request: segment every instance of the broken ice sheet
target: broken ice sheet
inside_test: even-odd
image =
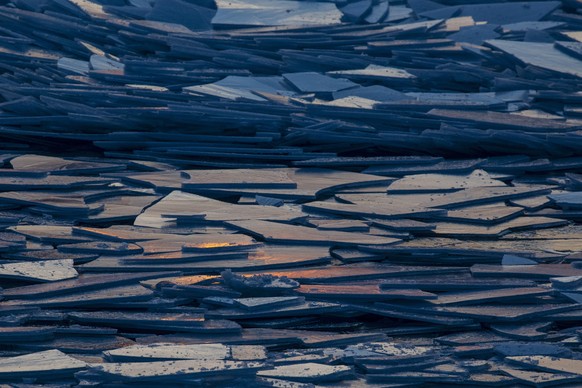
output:
[[[71,354],[84,354],[86,356],[90,354],[100,354],[102,351],[114,348],[132,345],[134,342],[126,338],[119,336],[100,334],[92,335],[90,331],[78,336],[74,334],[72,329],[68,334],[63,330],[63,336],[57,336],[53,339],[47,341],[37,342],[22,343],[18,346],[23,350],[32,351],[39,351],[53,349],[59,350]],[[85,358],[79,358],[83,361]]]
[[[69,315],[71,319],[80,323],[113,327],[124,329],[131,329],[139,326],[141,330],[159,332],[197,333],[202,334],[237,333],[240,332],[241,327],[234,322],[230,321],[217,319],[213,320],[206,320],[201,312],[194,313],[150,312],[141,313],[134,312],[95,311],[97,312],[76,312]]]
[[[491,178],[487,172],[477,169],[467,175],[431,174],[418,174],[405,176],[390,184],[387,191],[390,193],[397,193],[404,192],[408,193],[419,192],[441,192],[452,191],[474,187],[504,187],[508,185],[498,180]]]
[[[257,352],[258,357],[254,360],[264,360],[265,348],[261,346],[246,345],[230,346],[219,344],[179,345],[159,343],[160,344],[142,345],[137,345],[104,352],[104,354],[109,360],[117,362],[156,361],[189,359],[198,360],[218,360],[237,359],[241,360],[238,356],[244,353],[251,351]]]
[[[574,81],[581,53],[577,1],[512,2],[480,4],[450,0],[444,4],[427,0],[324,2],[262,1],[224,2],[177,0],[56,0],[40,2],[15,0],[0,9],[1,100],[0,227],[12,227],[0,234],[1,266],[10,273],[3,282],[0,322],[5,359],[43,349],[83,352],[91,370],[59,372],[61,361],[50,366],[54,385],[74,384],[73,372],[82,384],[157,384],[309,387],[313,384],[346,387],[407,384],[516,385],[576,384],[580,375],[502,360],[503,354],[545,353],[575,360],[579,343],[580,299],[580,244],[576,192],[580,187],[580,97]],[[13,278],[24,262],[36,265],[61,260],[74,260],[50,276],[44,267]],[[228,373],[229,362],[267,360],[265,364]],[[256,236],[274,236],[294,245],[283,246],[249,237],[256,228]],[[253,223],[245,235],[223,223]],[[202,373],[185,370],[165,361],[182,362]],[[329,371],[330,382],[321,381],[320,365]],[[354,366],[358,377],[336,371]],[[387,335],[395,336],[393,344],[377,345]],[[117,355],[103,364],[102,350]],[[399,239],[388,245],[369,245]],[[270,377],[256,377],[259,369]]]
[[[365,301],[404,300],[419,300],[436,299],[438,295],[412,288],[408,289],[392,290],[380,289],[377,283],[367,284],[339,284],[330,285],[303,285],[294,292],[309,298],[322,299],[340,301]]]
[[[95,242],[90,242],[71,244],[64,244],[58,247],[59,251],[67,253],[99,254],[110,255],[130,255],[143,252],[143,250],[138,244],[130,244],[123,242],[113,242],[93,241]]]
[[[529,385],[533,385],[540,387],[551,386],[579,382],[581,378],[579,375],[566,373],[559,373],[526,370],[513,368],[513,367],[504,365],[499,367],[500,371],[517,379],[517,380]]]
[[[210,84],[185,87],[184,90],[194,94],[212,96],[224,99],[236,100],[241,99],[255,101],[267,101],[256,92],[259,92],[291,96],[295,94],[288,86],[284,84],[284,77],[252,77],[228,76],[217,82]],[[203,173],[201,170],[197,173]]]
[[[247,310],[264,309],[269,309],[275,307],[279,307],[289,305],[299,304],[304,302],[304,298],[300,297],[292,296],[287,297],[266,297],[244,298],[238,298],[234,299],[234,306],[242,308]]]
[[[272,369],[261,370],[257,374],[257,376],[274,378],[302,382],[313,382],[311,383],[325,382],[341,380],[352,377],[353,372],[350,367],[342,365],[333,366],[329,365],[314,363],[307,363],[305,364],[297,364],[293,365],[277,366]]]
[[[519,187],[481,187],[464,189],[449,193],[424,193],[396,194],[384,195],[377,193],[336,194],[336,198],[345,203],[345,202],[372,207],[374,203],[380,203],[386,206],[394,207],[398,206],[413,210],[418,208],[418,212],[427,211],[427,208],[441,209],[454,208],[482,205],[501,201],[507,199],[534,196],[549,192],[549,188],[544,186],[535,188]],[[339,206],[330,201],[323,203],[330,206]],[[394,210],[395,214],[403,214],[403,211]],[[411,200],[415,200],[411,205]],[[307,204],[304,206],[311,206]]]
[[[302,93],[329,93],[351,88],[358,86],[358,85],[348,80],[339,78],[334,78],[316,73],[312,72],[308,72],[304,73],[291,73],[283,74],[283,77]]]
[[[41,326],[25,327],[17,326],[15,327],[0,327],[0,343],[5,344],[12,344],[24,342],[29,342],[33,343],[52,339],[56,330],[49,326]]]
[[[234,220],[252,220],[257,219],[284,220],[288,221],[307,217],[296,208],[286,206],[278,207],[266,207],[258,205],[236,205],[193,194],[178,191],[174,191],[169,194],[137,216],[134,225],[156,228],[161,228],[175,225],[177,220],[196,222],[212,221],[219,222]]]
[[[470,173],[476,168],[481,166],[485,161],[481,159],[466,159],[464,160],[447,160],[432,164],[426,164],[403,166],[372,166],[366,169],[364,172],[380,175],[391,176],[402,176],[416,174],[428,174],[433,173],[438,174],[461,175]],[[476,170],[476,176],[472,178],[472,180],[479,179],[478,172]],[[411,176],[412,181],[416,179]],[[484,186],[488,186],[486,183]]]
[[[375,175],[328,169],[312,168],[289,168],[284,170],[276,169],[272,170],[260,169],[252,171],[244,170],[208,170],[201,173],[186,171],[190,178],[184,180],[182,186],[183,190],[203,195],[212,193],[219,194],[227,193],[232,194],[258,194],[276,198],[310,200],[345,188],[383,186],[395,179]],[[219,180],[207,183],[194,180],[199,174],[203,176],[215,177]],[[230,184],[223,186],[224,176],[231,176],[232,180]],[[253,178],[248,178],[249,174]]]
[[[478,291],[469,291],[453,292],[440,294],[436,300],[428,302],[439,305],[461,305],[482,304],[490,302],[518,301],[521,299],[527,299],[536,296],[543,296],[552,294],[551,290],[540,288],[526,288],[512,288]]]
[[[566,132],[575,130],[579,127],[575,122],[567,121],[561,121],[536,117],[529,117],[503,112],[483,111],[473,111],[446,109],[433,109],[428,112],[428,116],[437,117],[446,122],[469,123],[479,128],[497,128],[516,129],[529,132],[543,132],[550,129]],[[571,71],[574,75],[579,71],[555,66],[564,71]],[[582,69],[582,62],[576,61],[576,68]],[[525,44],[537,45],[543,43],[527,43],[519,42]],[[552,62],[548,62],[548,66],[552,64]],[[505,41],[499,41],[505,43],[510,43]]]
[[[74,278],[79,276],[73,265],[73,259],[65,259],[63,260],[53,260],[30,262],[16,262],[0,264],[0,278],[15,279],[23,280],[31,282],[50,282]]]
[[[459,32],[449,35],[449,39],[451,39],[457,42],[465,42],[474,44],[478,45],[482,45],[484,41],[498,38],[500,36],[497,32],[499,26],[492,24],[484,24],[480,25],[472,26],[461,28]]]
[[[551,304],[531,305],[525,304],[499,305],[466,306],[448,306],[435,308],[428,311],[433,312],[438,312],[447,315],[471,318],[476,319],[482,322],[513,322],[530,321],[533,319],[546,319],[543,317],[579,309],[579,306],[575,304],[563,303],[561,304]],[[503,337],[509,339],[511,336]]]
[[[439,236],[445,236],[458,238],[463,237],[481,237],[486,238],[497,237],[515,230],[551,227],[566,225],[564,221],[543,217],[521,217],[515,219],[497,224],[484,226],[478,225],[468,225],[460,223],[438,223],[435,229],[429,233]]]
[[[496,24],[501,24],[525,21],[536,21],[540,20],[559,6],[559,2],[553,1],[545,1],[540,3],[532,4],[528,2],[495,3],[475,4],[464,4],[456,6],[439,8],[425,11],[419,15],[433,19],[444,18],[448,18],[452,16],[471,16],[478,21],[485,21]]]
[[[505,342],[494,345],[495,351],[505,357],[516,356],[538,356],[543,355],[555,357],[558,356],[568,356],[572,355],[570,350],[558,344],[545,343],[529,341],[525,342],[517,342],[507,341]]]
[[[228,225],[264,240],[268,242],[294,244],[307,243],[317,245],[346,245],[350,246],[367,244],[372,245],[382,245],[391,244],[401,241],[398,239],[371,235],[360,233],[354,233],[338,231],[331,231],[305,227],[301,226],[287,225],[279,223],[263,221],[230,221]]]
[[[56,189],[72,189],[93,188],[108,185],[117,181],[115,178],[86,177],[72,176],[48,175],[44,177],[6,177],[0,176],[0,188],[4,191],[41,189],[39,190]]]
[[[348,282],[361,280],[378,279],[386,277],[396,277],[426,275],[432,275],[464,272],[462,268],[448,267],[412,266],[404,266],[370,263],[364,263],[330,267],[316,267],[312,268],[269,271],[270,274],[278,276],[287,276],[303,284],[334,283],[340,281],[344,281]]]
[[[576,59],[569,56],[556,49],[553,44],[549,43],[515,42],[497,40],[490,40],[485,43],[514,57],[519,61],[563,74],[578,77],[582,77],[582,63]]]
[[[344,70],[332,71],[327,74],[336,75],[344,75],[351,79],[382,79],[386,78],[391,79],[413,79],[417,77],[403,69],[381,66],[372,64],[363,69],[351,70]]]
[[[259,172],[251,170],[246,170],[189,170],[184,173],[188,176],[184,182],[188,184],[188,188],[240,188],[293,189],[297,187],[297,183],[292,180],[288,175],[286,169],[263,170]]]
[[[8,358],[3,358],[0,362],[0,377],[7,380],[19,380],[33,375],[37,377],[61,377],[70,376],[74,373],[87,367],[86,363],[69,356],[57,350],[50,350],[42,352],[34,353],[21,356]]]
[[[44,243],[60,245],[61,244],[69,244],[89,242],[93,240],[93,238],[85,236],[77,236],[73,235],[73,229],[71,226],[49,225],[21,225],[9,228],[12,230],[27,237],[28,239],[38,241]]]
[[[235,251],[246,250],[260,247],[262,245],[247,236],[232,234],[233,235],[211,236],[199,236],[202,237],[208,237],[206,238],[201,238],[202,241],[198,242],[195,241],[186,243],[182,249],[186,252],[212,252]]]
[[[23,206],[29,206],[40,209],[44,212],[65,217],[67,216],[84,215],[101,211],[103,208],[103,204],[87,204],[81,195],[59,193],[57,194],[50,192],[33,191],[25,192],[12,192],[4,192],[0,194],[0,203],[15,204]]]
[[[269,1],[261,0],[246,0],[228,1],[218,0],[217,5],[218,11],[212,20],[213,26],[226,27],[255,26],[297,26],[320,25],[328,25],[339,24],[341,21],[342,13],[337,9],[333,3],[307,2],[284,0]]]
[[[217,376],[242,376],[252,374],[265,366],[260,362],[253,362],[221,360],[180,360],[178,361],[138,362],[118,363],[107,363],[99,365],[93,364],[90,370],[100,375],[106,380],[112,381],[151,382],[187,382],[193,378]]]
[[[216,11],[208,7],[204,7],[204,4],[199,5],[179,0],[170,0],[168,1],[151,3],[152,9],[146,16],[147,19],[156,21],[174,23],[185,26],[194,31],[211,29],[210,22]],[[146,2],[148,8],[151,4]]]
[[[303,205],[303,209],[308,212],[327,213],[335,215],[365,218],[390,219],[418,217],[416,218],[430,218],[437,215],[446,213],[446,210],[428,208],[422,205],[412,203],[399,199],[383,195],[379,196],[375,195],[360,195],[340,194],[336,198],[349,200],[351,203],[324,201],[315,201]]]
[[[520,365],[533,368],[537,370],[554,372],[569,373],[580,376],[582,375],[582,361],[580,360],[550,356],[540,355],[530,355],[528,356],[516,356],[506,357],[506,361]]]
[[[3,291],[4,298],[31,299],[48,297],[63,294],[69,294],[86,291],[103,287],[112,287],[130,283],[151,278],[157,278],[165,276],[172,276],[172,272],[155,272],[151,273],[125,274],[82,274],[75,278],[71,279],[12,288]]]
[[[568,290],[577,289],[582,286],[582,276],[567,276],[565,277],[558,277],[550,279],[553,287],[559,290]]]
[[[106,163],[69,160],[61,158],[36,155],[23,155],[12,159],[10,163],[15,171],[22,172],[26,172],[30,171],[37,172],[45,172],[58,175],[89,174],[94,174],[104,172],[116,171],[125,169],[124,165]]]
[[[310,265],[324,264],[330,262],[328,249],[324,246],[270,246],[246,253],[242,257],[236,252],[213,253],[212,255],[225,255],[229,257],[210,257],[210,260],[179,260],[184,254],[187,259],[201,254],[196,253],[187,253],[181,252],[177,257],[175,253],[168,254],[177,262],[168,262],[166,256],[158,257],[156,262],[156,257],[146,256],[142,259],[133,260],[110,257],[101,257],[82,266],[84,272],[105,272],[112,273],[141,271],[148,272],[161,270],[159,265],[163,265],[164,270],[181,271],[187,274],[213,273],[229,269],[240,271],[247,270],[267,270],[273,268],[285,268]],[[232,255],[237,256],[232,259]]]
[[[521,287],[531,287],[535,285],[533,281],[524,279],[504,278],[473,278],[470,273],[446,274],[435,274],[429,275],[420,275],[409,277],[394,277],[384,280],[379,284],[382,289],[417,288],[426,291],[438,291],[467,290],[475,289],[494,290],[499,288],[510,287],[516,288]]]
[[[471,273],[476,277],[483,277],[481,276],[494,277],[501,276],[505,277],[510,276],[522,278],[539,279],[549,279],[555,277],[582,276],[582,271],[569,264],[547,264],[525,265],[498,266],[494,265],[476,264],[471,267]]]
[[[258,295],[275,293],[289,291],[299,287],[299,283],[293,279],[291,279],[286,276],[277,276],[270,274],[258,274],[254,275],[234,274],[232,271],[228,270],[221,273],[224,282],[231,288],[238,291],[243,292],[248,295],[258,294]]]
[[[565,192],[567,193],[552,194],[548,195],[548,198],[562,208],[567,209],[577,209],[582,208],[582,197],[581,193],[577,192]]]
[[[373,109],[379,101],[367,99],[366,98],[349,96],[331,101],[315,100],[314,99],[313,104],[318,105],[324,105],[334,107],[354,108],[361,109]]]
[[[8,305],[22,305],[50,307],[75,308],[80,308],[84,307],[91,308],[100,308],[115,307],[117,304],[127,302],[136,302],[145,300],[149,300],[154,296],[153,292],[139,285],[127,285],[115,287],[93,290],[82,292],[63,295],[58,295],[51,297],[47,297],[30,300],[13,300],[1,303]]]
[[[468,206],[448,211],[446,215],[435,216],[435,221],[454,222],[470,224],[478,224],[468,226],[478,226],[482,224],[500,228],[504,225],[508,226],[506,229],[512,229],[508,225],[513,225],[513,229],[519,228],[519,224],[527,225],[529,222],[518,217],[524,214],[523,209],[516,207],[512,207],[494,203],[489,205]],[[537,220],[543,222],[543,216]],[[511,223],[508,221],[519,219]],[[534,220],[531,225],[535,224]],[[437,226],[442,225],[440,222]],[[551,222],[547,218],[546,221]]]
[[[332,230],[350,232],[367,232],[371,229],[368,224],[364,222],[356,220],[340,220],[310,219],[308,223],[315,225],[318,229],[323,230]]]
[[[245,310],[226,308],[210,311],[205,314],[206,317],[214,319],[226,319],[230,320],[260,318],[270,318],[314,315],[339,312],[346,309],[338,303],[318,302],[306,302],[298,301],[298,304],[282,305],[274,305],[270,308],[266,307],[262,309]]]

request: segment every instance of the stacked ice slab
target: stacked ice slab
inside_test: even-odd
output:
[[[0,0],[0,375],[0,382],[13,386],[167,386],[238,387],[578,386],[582,381],[582,231],[581,62],[582,22],[580,1],[505,2],[398,0],[322,1],[258,0],[243,1],[181,0]]]

